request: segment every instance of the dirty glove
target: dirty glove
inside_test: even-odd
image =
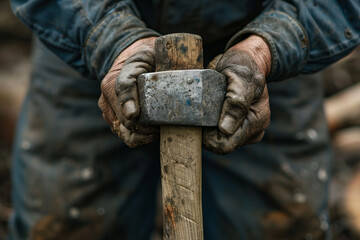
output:
[[[203,144],[205,149],[218,154],[223,154],[231,152],[241,145],[259,142],[262,138],[264,134],[264,130],[268,127],[270,120],[269,98],[265,80],[265,75],[269,73],[270,65],[270,52],[265,42],[257,36],[252,36],[226,51],[223,55],[216,58],[209,64],[209,67],[214,69],[226,76],[228,80],[228,86],[219,122],[218,128],[203,128]],[[258,44],[261,44],[260,49]]]
[[[155,59],[154,45],[156,37],[141,39],[131,45],[121,53],[115,61],[108,73],[102,81],[101,86],[102,93],[98,103],[100,109],[101,109],[103,117],[111,127],[112,131],[118,135],[129,147],[136,147],[150,142],[159,137],[159,127],[145,126],[138,123],[137,119],[140,113],[136,80],[140,74],[154,71]]]

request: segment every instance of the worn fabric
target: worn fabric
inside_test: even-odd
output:
[[[60,0],[56,1],[42,0],[11,0],[12,6],[16,15],[35,32],[48,47],[65,61],[84,75],[96,79],[102,79],[109,69],[117,56],[122,51],[132,43],[141,38],[176,32],[187,32],[201,35],[204,40],[205,60],[209,60],[223,52],[226,45],[228,47],[243,39],[250,34],[255,34],[263,37],[270,47],[272,58],[272,68],[268,81],[279,80],[302,73],[312,73],[325,67],[349,53],[360,41],[360,26],[359,22],[360,2],[356,0],[309,0],[305,1],[291,0],[265,0],[221,1],[211,0],[191,1],[165,0],[94,0],[90,1],[80,0]]]
[[[154,220],[156,189],[159,182],[159,146],[154,144],[135,149],[129,149],[111,132],[106,122],[102,118],[96,103],[100,94],[99,82],[86,80],[73,70],[38,42],[34,52],[34,63],[29,90],[20,116],[14,145],[12,173],[14,206],[15,212],[10,221],[11,240],[37,239],[149,239]],[[268,84],[272,112],[271,123],[261,143],[242,147],[229,155],[214,155],[207,151],[203,151],[203,200],[204,232],[206,240],[231,239],[266,239],[270,240],[329,239],[329,228],[327,210],[328,181],[331,165],[331,154],[322,105],[321,82],[318,75],[302,76],[278,83]]]

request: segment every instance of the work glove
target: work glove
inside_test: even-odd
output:
[[[214,128],[203,128],[203,144],[204,148],[214,153],[221,154],[230,153],[240,146],[247,144],[259,142],[262,138],[264,134],[264,130],[269,126],[270,120],[270,113],[268,92],[265,80],[265,75],[269,72],[270,66],[264,66],[272,61],[261,59],[254,60],[254,56],[260,56],[260,54],[251,54],[251,46],[247,48],[242,42],[242,45],[236,45],[228,50],[221,56],[216,57],[207,68],[211,68],[225,75],[228,81],[227,91],[225,97],[219,122],[218,127]],[[270,51],[268,50],[267,57],[270,58]],[[262,71],[260,70],[258,65],[262,65]]]
[[[142,125],[138,123],[137,119],[140,113],[140,109],[137,88],[137,77],[143,73],[149,72],[153,72],[155,68],[155,53],[154,46],[156,37],[152,37],[138,40],[123,51],[114,62],[108,73],[101,82],[101,89],[102,93],[98,102],[99,107],[102,111],[102,115],[105,120],[111,126],[111,130],[115,133],[130,147],[137,147],[141,145],[149,143],[155,139],[159,138],[159,127]]]

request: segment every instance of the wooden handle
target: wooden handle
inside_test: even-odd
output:
[[[201,149],[202,139],[202,127],[174,126],[160,126],[160,150],[162,181],[162,199],[163,205],[164,239],[188,240],[199,239],[203,239],[203,230],[202,207],[201,193],[202,163]],[[190,34],[172,34],[161,37],[156,40],[156,71],[195,69],[203,69],[203,54],[201,37]]]

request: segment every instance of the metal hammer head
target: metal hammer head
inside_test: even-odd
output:
[[[143,123],[155,125],[180,125],[203,126],[217,126],[221,112],[227,85],[226,77],[218,72],[213,70],[205,69],[207,70],[185,70],[167,71],[141,74],[138,78],[138,84],[139,96],[141,108],[141,112],[139,121]]]

